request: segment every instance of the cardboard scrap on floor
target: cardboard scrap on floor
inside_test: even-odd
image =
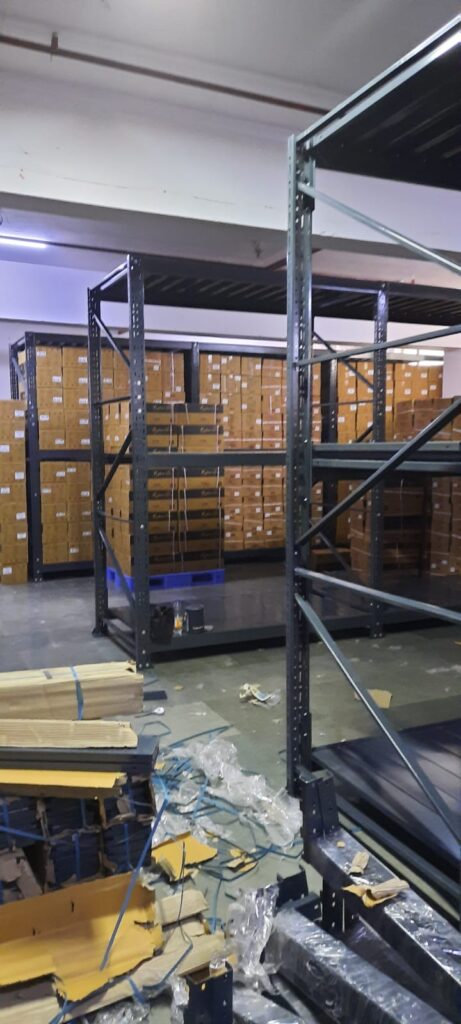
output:
[[[168,876],[171,881],[176,881],[190,876],[192,870],[195,866],[213,859],[217,854],[217,849],[202,843],[189,833],[184,833],[176,838],[165,841],[154,847],[152,851],[153,860]]]
[[[379,689],[368,689],[367,691],[379,708],[383,709],[387,709],[390,707],[393,695],[391,691]],[[361,699],[358,694],[354,694],[356,701]]]
[[[141,992],[161,984],[170,971],[181,976],[205,968],[217,957],[222,957],[224,950],[224,934],[220,931],[209,934],[203,921],[193,917],[207,909],[207,903],[202,893],[195,889],[184,889],[183,891],[159,900],[154,905],[154,920],[162,923],[164,944],[161,952],[140,964],[125,977],[120,978],[104,990],[96,991],[82,1002],[73,1010],[61,1015],[60,1024],[76,1019],[128,998],[132,998],[134,984]],[[60,1005],[49,981],[40,981],[0,992],[0,1024],[17,1024],[19,1018],[22,1024],[48,1024],[60,1014]]]
[[[391,878],[385,882],[374,885],[366,884],[354,884],[344,887],[344,891],[352,893],[361,899],[365,907],[371,908],[377,905],[395,898],[405,891],[409,888],[408,882],[395,878]]]
[[[255,705],[264,705],[270,707],[272,707],[280,702],[280,691],[268,692],[262,690],[258,684],[244,684],[239,691],[239,699],[243,702],[249,702]]]
[[[95,748],[100,749],[137,748],[139,738],[128,722],[95,720],[67,721],[23,719],[0,720],[0,748],[32,748],[71,749],[75,750]]]
[[[246,873],[256,867],[256,862],[252,856],[247,852],[238,848],[230,848],[231,859],[223,866],[232,871],[240,873]]]
[[[52,796],[65,798],[70,797],[83,798],[120,796],[127,776],[118,772],[96,771],[76,771],[21,769],[6,769],[0,768],[0,796],[11,795],[38,797]]]
[[[51,976],[58,995],[72,1002],[82,1000],[115,978],[131,970],[154,953],[162,945],[162,928],[155,920],[153,896],[139,884],[135,885],[126,911],[121,922],[107,965],[101,970],[101,964],[118,917],[131,875],[130,873],[78,885],[0,907],[0,987]]]

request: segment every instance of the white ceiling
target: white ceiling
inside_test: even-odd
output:
[[[49,43],[52,31],[58,32],[61,46],[221,82],[247,87],[252,81],[272,94],[288,91],[301,102],[318,101],[323,97],[327,106],[355,90],[426,37],[459,12],[459,0],[285,0],[113,0],[39,0],[0,0],[0,32]],[[16,66],[49,67],[49,57],[34,58],[16,51]],[[106,73],[108,89],[115,78]],[[92,71],[87,67],[84,75],[90,82]],[[149,80],[144,80],[144,87],[149,90]],[[125,75],[126,89],[131,87]]]

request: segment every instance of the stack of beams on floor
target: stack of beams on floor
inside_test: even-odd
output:
[[[85,665],[37,670],[0,673],[0,702],[2,719],[51,719],[55,720],[94,719],[120,715],[134,715],[142,710],[142,699],[143,678],[128,661],[101,664]]]
[[[19,850],[25,857],[37,882],[37,891],[45,891],[77,881],[132,870],[144,852],[145,863],[150,864],[149,836],[156,811],[151,782],[158,745],[154,738],[138,737],[127,722],[60,722],[61,735],[57,735],[56,722],[7,720],[0,727],[0,848],[0,880],[7,882],[11,875],[11,854]],[[21,880],[12,879],[13,884],[0,891],[0,903],[23,897]],[[31,735],[35,735],[35,746],[30,745]]]

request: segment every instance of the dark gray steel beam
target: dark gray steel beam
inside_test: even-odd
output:
[[[309,603],[298,594],[296,600],[309,624],[330,653],[345,678],[368,711],[385,737],[394,749],[439,816],[442,818],[450,832],[457,842],[461,842],[460,827],[461,823],[451,811],[440,793],[414,757],[411,749],[391,724],[368,690],[359,679],[351,663],[342,652],[320,618]]]
[[[42,534],[39,438],[39,424],[37,400],[36,363],[36,335],[31,332],[25,332],[25,372],[27,415],[28,463],[28,485],[30,520],[29,526],[31,546],[32,575],[35,582],[39,582],[42,578],[43,557]]]
[[[416,344],[420,344],[461,333],[461,323],[453,326],[438,329],[431,332],[426,332],[408,337],[387,342],[379,347],[385,350],[406,347]],[[332,360],[347,361],[363,355],[371,354],[375,351],[376,345],[376,340],[375,343],[362,346],[358,346],[354,349],[350,349],[342,353],[341,350],[333,350],[328,353],[321,353],[313,354],[310,358],[299,365],[304,365],[308,364],[313,365],[320,363],[328,362]]]
[[[377,443],[385,441],[386,374],[386,351],[384,347],[387,335],[388,311],[388,295],[386,286],[382,286],[379,290],[376,303],[374,336],[375,346],[373,357],[373,442]],[[384,490],[382,482],[372,489],[370,513],[372,539],[369,578],[370,587],[380,588],[382,579],[383,563],[384,527],[383,512]],[[372,638],[382,636],[383,630],[382,606],[377,602],[372,602],[370,610],[370,634]]]
[[[426,982],[429,988],[433,987],[437,994],[437,1001],[442,1001],[449,1021],[459,1022],[461,1005],[461,962],[448,951],[459,948],[459,931],[410,888],[399,898],[368,909],[354,895],[343,893],[347,905],[383,937]],[[364,846],[345,830],[340,829],[331,835],[322,837],[306,844],[305,858],[337,892],[351,883],[350,866],[355,855],[364,852]],[[386,867],[374,854],[370,852],[365,877],[371,885],[386,881],[395,876],[394,872]],[[420,1019],[417,1015],[415,1019],[419,1024]]]
[[[98,320],[100,309],[100,301],[98,289],[88,290],[88,344],[89,384],[92,458],[91,462],[92,482],[94,560],[95,602],[95,622],[94,631],[96,635],[103,634],[105,627],[105,620],[108,610],[108,598],[106,572],[106,548],[100,533],[100,518],[105,514],[103,483],[104,485],[105,465],[102,409],[101,404],[102,393],[101,374],[101,338]]]
[[[347,510],[373,487],[403,464],[408,456],[419,449],[436,434],[461,411],[461,398],[458,398],[446,409],[441,412],[429,425],[425,427],[412,439],[404,444],[384,465],[380,467],[354,490],[318,521],[298,537],[296,542],[297,546],[305,543],[320,532],[324,532],[325,526]]]
[[[306,570],[299,568],[295,570],[295,574],[317,582],[352,592],[365,597],[377,600],[383,603],[411,611],[417,611],[430,617],[436,617],[456,625],[461,625],[461,613],[423,602],[374,589],[368,586],[311,570]]]
[[[129,368],[130,363],[128,357],[119,343],[114,337],[101,318],[99,314],[95,314],[95,319],[98,326],[105,335],[113,349],[118,354]]]

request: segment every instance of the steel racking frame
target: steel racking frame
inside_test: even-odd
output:
[[[136,350],[136,366],[142,366],[144,348],[184,351],[186,395],[188,401],[199,400],[199,360],[201,351],[239,352],[236,343],[199,340],[146,340],[142,317],[145,304],[174,304],[180,307],[200,306],[212,309],[283,312],[286,308],[286,278],[277,271],[192,260],[131,255],[89,293],[89,319],[92,324],[94,359],[90,361],[90,374],[94,379],[94,395],[98,395],[98,346],[103,338],[126,362]],[[112,555],[99,532],[104,512],[102,491],[99,501],[97,543],[101,546],[96,571],[96,632],[106,632],[132,656],[141,658],[143,666],[157,656],[196,648],[285,639],[285,625],[279,607],[282,594],[275,579],[269,608],[265,607],[257,622],[242,621],[195,636],[176,637],[171,645],[152,644],[149,655],[141,643],[136,654],[137,634],[147,635],[147,620],[150,616],[146,567],[137,572],[134,591],[145,594],[141,602],[130,600],[126,609],[109,610],[105,564]],[[383,353],[397,343],[385,343],[387,316],[406,322],[446,323],[450,325],[433,335],[450,334],[455,330],[458,296],[456,290],[391,284],[382,287],[375,282],[316,276],[313,280],[313,305],[317,314],[371,319],[378,305]],[[210,465],[218,466],[279,464],[285,461],[285,452],[243,452],[204,456],[157,453],[140,457],[140,465],[163,466]],[[336,361],[319,356],[321,362],[322,450],[337,439],[336,390]],[[372,629],[377,633],[396,616],[361,601],[344,619],[344,610],[331,601],[327,620],[331,628],[368,629],[372,611]],[[129,341],[114,338],[100,317],[103,301],[120,302],[128,307]],[[316,479],[324,479],[326,508],[334,504],[336,491],[335,475],[325,470],[320,448],[315,448]],[[97,463],[97,485],[101,492],[105,470],[101,440],[97,428],[93,432],[93,450]],[[244,347],[249,354],[286,357],[286,347],[253,343]],[[251,558],[270,563],[282,554],[268,549],[226,558],[226,564]],[[327,528],[320,539],[342,562]],[[146,521],[141,498],[135,502],[138,527]],[[139,434],[136,450],[143,451],[142,416],[133,427]],[[337,353],[342,362],[354,357],[363,349]],[[318,345],[323,344],[328,358],[333,348],[316,334]],[[383,386],[379,392],[381,421],[383,417]],[[378,584],[379,560],[376,556],[374,583]],[[129,461],[123,451],[119,458]],[[349,454],[354,446],[346,446]]]
[[[382,542],[381,495],[383,481],[398,476],[461,475],[461,448],[457,442],[433,443],[434,434],[461,412],[461,399],[457,399],[413,439],[401,444],[383,442],[384,381],[386,350],[385,327],[389,293],[383,285],[376,302],[374,343],[354,353],[373,355],[375,374],[373,401],[373,441],[369,444],[314,446],[311,441],[311,367],[320,361],[337,360],[338,353],[330,351],[318,357],[312,348],[315,335],[312,263],[313,214],[316,202],[324,202],[385,235],[418,256],[461,275],[461,265],[321,193],[315,185],[317,167],[459,189],[459,171],[452,140],[460,134],[461,100],[453,85],[458,78],[461,49],[461,20],[460,16],[305,132],[290,140],[289,157],[288,308],[288,367],[287,508],[287,789],[302,799],[305,858],[319,870],[324,880],[324,901],[332,927],[344,928],[344,912],[364,918],[448,999],[446,1005],[450,1020],[458,1019],[461,1002],[461,967],[446,957],[456,934],[448,923],[412,891],[407,904],[412,913],[386,906],[381,914],[359,908],[341,889],[349,880],[351,853],[365,848],[339,828],[338,807],[347,814],[348,822],[382,845],[384,861],[392,853],[447,899],[446,914],[459,923],[461,908],[461,887],[409,848],[404,836],[398,839],[369,812],[367,817],[349,803],[337,801],[333,776],[319,767],[313,747],[310,690],[310,646],[315,637],[323,642],[348,684],[370,714],[378,730],[412,778],[441,826],[449,832],[455,850],[461,851],[460,821],[441,793],[436,789],[412,750],[370,694],[312,604],[312,587],[319,584],[359,594],[370,602],[374,632],[381,631],[383,604],[461,625],[461,612],[382,591],[379,557],[372,557],[370,586],[310,571],[309,542],[363,495],[372,492],[371,518],[378,553]],[[325,479],[358,479],[354,492],[328,510],[318,522],[309,526],[309,492],[317,473]],[[393,342],[393,347],[424,342],[445,332],[441,331]],[[373,857],[366,876],[386,878],[384,865]],[[458,297],[455,327],[461,332],[461,302]],[[426,160],[419,155],[429,148],[432,155]]]
[[[40,464],[44,461],[57,461],[90,462],[92,452],[81,449],[75,450],[68,449],[52,450],[41,449],[39,442],[39,423],[37,403],[36,366],[36,347],[41,344],[54,347],[77,346],[86,346],[87,340],[85,335],[59,335],[41,332],[25,332],[24,336],[9,347],[10,389],[12,398],[19,398],[19,383],[25,384],[27,411],[26,434],[28,516],[30,525],[29,538],[29,565],[33,581],[40,582],[47,576],[58,574],[72,574],[76,572],[91,571],[93,567],[93,561],[54,563],[43,563],[41,504],[40,477]],[[19,351],[25,351],[24,372],[18,360]]]

